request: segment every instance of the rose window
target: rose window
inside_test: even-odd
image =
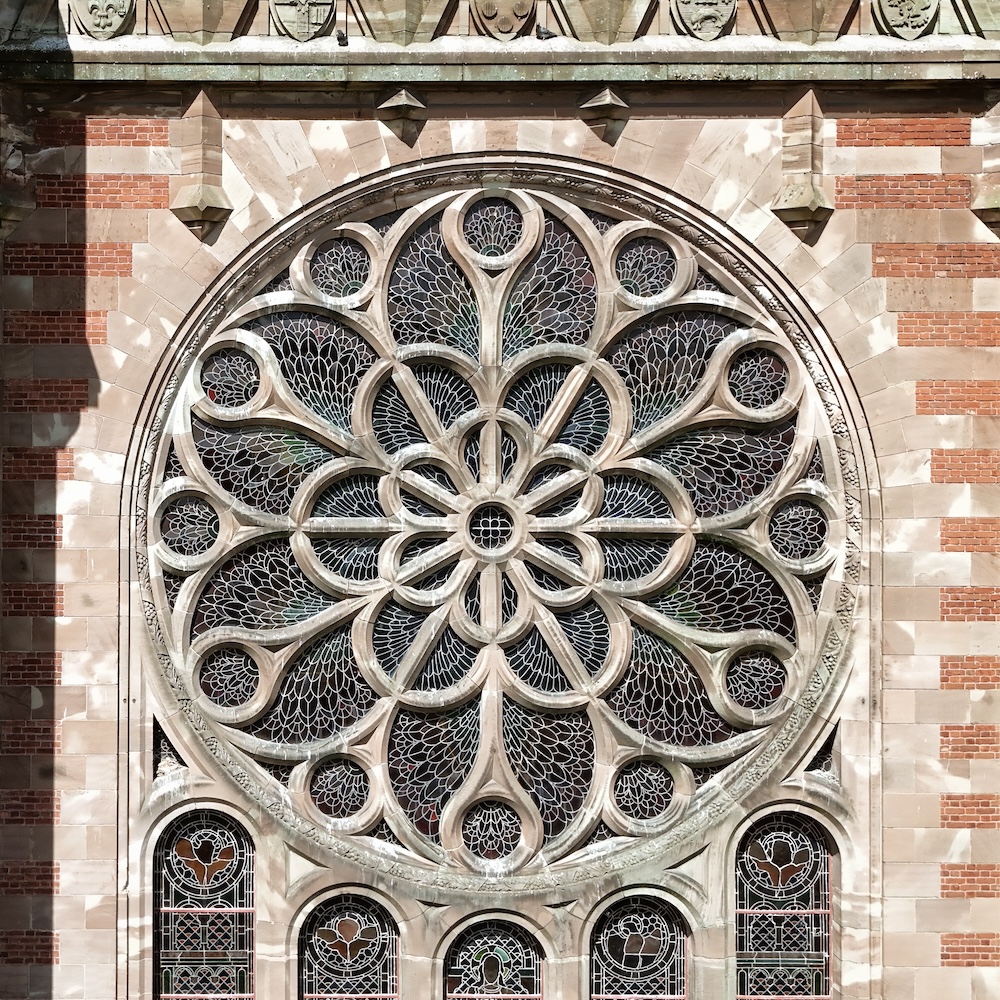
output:
[[[304,237],[285,274],[262,280],[205,335],[169,406],[150,503],[151,576],[176,689],[220,760],[277,805],[274,813],[315,839],[452,871],[528,873],[554,861],[647,840],[697,820],[699,804],[764,760],[777,733],[794,731],[823,681],[816,669],[829,634],[844,536],[837,447],[802,348],[737,279],[675,230],[606,206],[599,213],[542,191],[478,190],[430,196],[386,217],[356,216]]]

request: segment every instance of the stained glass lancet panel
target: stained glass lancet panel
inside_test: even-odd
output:
[[[737,905],[736,921],[738,998],[758,1000],[793,997],[802,1000],[824,1000],[830,996],[831,907],[830,886],[830,854],[826,838],[817,824],[807,818],[780,813],[756,824],[741,841],[736,867]]]
[[[379,904],[362,896],[346,895],[322,902],[307,919],[300,936],[300,1000],[395,1000],[398,996],[398,968],[399,956],[398,931],[394,921]]]
[[[172,822],[162,834],[155,853],[155,958],[154,985],[156,1000],[195,1000],[199,998],[254,998],[254,910],[253,844],[248,834],[236,821],[221,813],[205,810],[186,814]]]
[[[474,1000],[487,997],[502,1000],[509,998],[526,998],[530,1000],[542,1000],[542,955],[537,942],[519,926],[500,921],[488,921],[476,925],[463,933],[449,949],[446,965],[446,1000]]]
[[[591,1000],[627,1000],[632,997],[647,1000],[683,1000],[686,996],[686,932],[683,920],[673,907],[661,900],[650,898],[628,898],[609,907],[597,923],[591,939]]]

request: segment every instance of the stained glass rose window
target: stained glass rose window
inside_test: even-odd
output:
[[[637,843],[695,822],[712,789],[730,782],[731,797],[798,732],[823,690],[845,542],[840,460],[814,361],[790,320],[777,321],[747,282],[694,243],[692,232],[604,204],[599,212],[543,190],[473,188],[417,197],[388,217],[361,213],[304,237],[284,275],[266,276],[208,327],[167,408],[149,499],[150,580],[176,691],[221,760],[274,803],[276,815],[316,838],[451,871],[529,873],[555,861]]]

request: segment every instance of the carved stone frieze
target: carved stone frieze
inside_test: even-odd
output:
[[[872,7],[873,16],[880,31],[906,40],[916,39],[932,31],[937,21],[940,10],[940,0],[873,0]]]
[[[135,0],[70,0],[70,6],[75,22],[81,31],[98,40],[106,40],[121,34],[130,28],[134,22],[135,12]]]
[[[270,12],[276,27],[280,33],[300,41],[307,41],[324,32],[336,15],[336,0],[270,0]]]
[[[678,30],[682,33],[707,41],[715,40],[731,30],[735,20],[737,5],[737,0],[671,0],[671,15]]]
[[[536,0],[472,0],[471,9],[473,18],[478,29],[483,33],[499,40],[507,41],[524,34],[531,30],[534,23],[537,4]]]

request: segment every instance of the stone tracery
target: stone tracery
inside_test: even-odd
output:
[[[552,194],[514,191],[430,197],[379,228],[358,221],[333,228],[302,248],[290,268],[289,288],[248,297],[206,343],[173,411],[171,466],[153,502],[163,527],[152,553],[164,573],[184,577],[173,603],[169,630],[203,712],[222,739],[266,768],[294,766],[289,784],[299,817],[349,836],[387,828],[417,859],[477,871],[519,870],[578,851],[598,827],[620,838],[661,833],[691,806],[701,767],[721,767],[752,754],[783,720],[806,685],[822,639],[813,621],[813,600],[835,558],[837,508],[831,487],[814,477],[816,444],[828,434],[821,407],[790,342],[753,302],[722,288],[683,238],[641,220],[590,215]],[[640,772],[666,793],[654,816],[623,805]],[[503,819],[502,845],[482,843],[483,810]],[[206,683],[242,662],[248,675]],[[205,544],[206,507],[220,526]],[[191,543],[177,523],[192,511]],[[354,783],[328,779],[339,770],[355,775]]]

